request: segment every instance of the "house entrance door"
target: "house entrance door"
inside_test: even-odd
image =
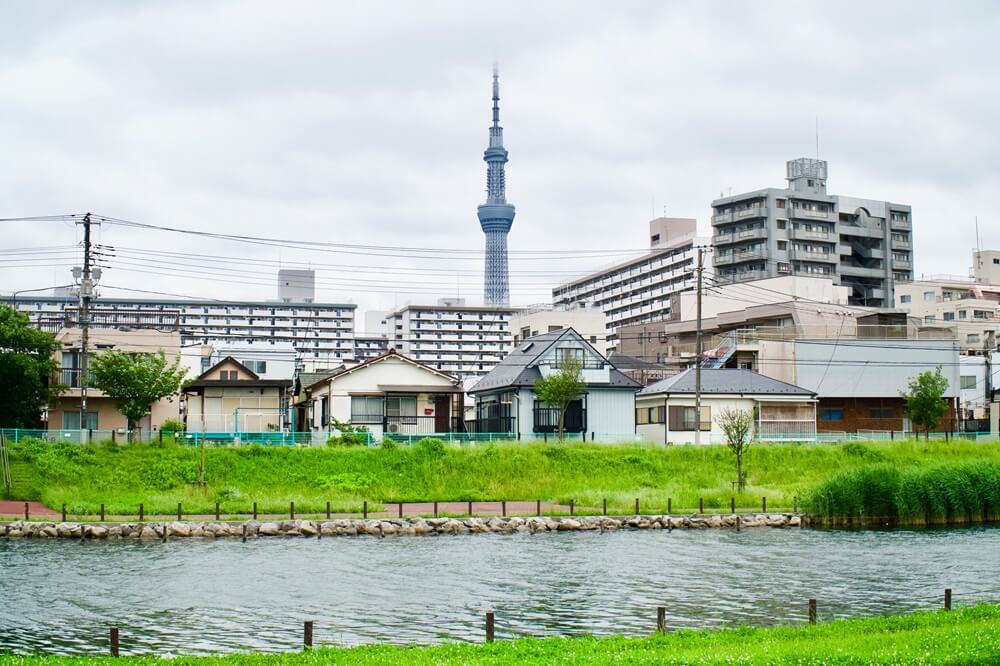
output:
[[[451,397],[447,395],[443,396],[435,396],[434,433],[445,433],[450,432],[450,411]]]
[[[583,407],[583,401],[579,399],[572,401],[568,406],[564,418],[564,430],[568,433],[576,433],[585,431],[586,427],[585,411]]]

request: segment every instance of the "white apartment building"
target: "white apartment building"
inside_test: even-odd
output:
[[[437,305],[407,305],[389,314],[386,319],[388,328],[388,347],[429,366],[465,380],[484,376],[506,355],[511,346],[510,320],[517,309],[508,307],[466,306],[463,299],[441,299]]]
[[[650,252],[641,257],[606,268],[554,288],[552,296],[554,307],[561,308],[583,305],[599,308],[605,315],[607,332],[603,352],[619,351],[617,330],[622,326],[668,319],[671,311],[671,295],[695,288],[696,245],[708,246],[709,239],[696,236],[696,220],[689,218],[672,218],[662,217],[650,221]]]
[[[1000,252],[992,251],[974,252],[972,269],[968,278],[960,276],[929,276],[910,282],[896,284],[896,307],[929,324],[940,323],[954,327],[963,352],[974,353],[997,349],[998,331],[1000,327]]]
[[[241,342],[255,345],[288,343],[294,346],[299,363],[306,359],[323,359],[335,364],[355,360],[354,324],[355,304],[254,301],[129,299],[102,298],[91,303],[91,328],[117,329],[121,327],[180,331],[183,346]],[[76,298],[69,296],[25,296],[5,300],[28,315],[35,326],[53,331],[79,322],[79,304]]]
[[[510,326],[513,335],[512,346],[516,346],[525,339],[549,332],[572,328],[585,340],[598,349],[605,349],[607,338],[606,317],[599,308],[581,304],[567,308],[557,308],[550,305],[535,305],[519,310],[512,316]]]

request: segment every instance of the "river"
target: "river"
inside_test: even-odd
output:
[[[655,627],[656,606],[665,605],[669,628],[803,623],[809,596],[818,598],[820,620],[941,607],[944,587],[953,587],[956,604],[988,599],[1000,602],[1000,527],[973,527],[959,529],[872,531],[789,529],[634,531],[417,537],[232,540],[178,540],[167,543],[126,541],[0,540],[0,651],[76,654],[105,652],[108,626],[120,626],[123,654],[201,654],[243,650],[282,651],[300,647],[303,619],[315,620],[315,642],[345,645],[382,641],[405,643],[482,640],[484,611],[495,609],[497,637],[620,633],[642,635]]]

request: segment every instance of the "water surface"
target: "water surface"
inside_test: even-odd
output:
[[[189,540],[168,542],[0,540],[0,652],[105,653],[108,626],[120,626],[123,654],[191,654],[242,650],[283,651],[300,647],[303,619],[315,620],[315,642],[345,645],[383,641],[403,643],[482,640],[484,611],[495,609],[498,636],[647,633],[655,627],[655,606],[665,605],[669,627],[707,628],[739,624],[762,625],[804,622],[808,597],[818,598],[820,619],[901,612],[940,607],[944,587],[953,587],[956,603],[1000,598],[1000,527],[977,527],[947,530],[847,531],[785,529],[637,531],[413,537],[233,540]]]

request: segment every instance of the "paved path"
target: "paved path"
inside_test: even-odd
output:
[[[539,511],[543,514],[570,514],[570,505],[554,504],[550,502],[523,501],[472,502],[470,511],[470,502],[437,502],[437,515],[465,516],[471,514],[477,516],[527,516],[534,515]],[[382,503],[383,511],[369,511],[368,516],[374,518],[393,518],[401,515],[407,517],[435,515],[435,502],[430,502],[416,503]],[[24,501],[0,501],[0,518],[13,519],[24,519]],[[61,514],[37,502],[28,502],[29,517],[41,519],[61,518]],[[326,519],[326,512],[307,512],[295,511],[295,519]],[[142,517],[147,521],[162,521],[177,520],[177,514],[146,514]],[[193,514],[183,513],[183,520],[215,521],[215,514]],[[285,520],[291,518],[291,511],[279,514],[258,514],[258,520]],[[105,515],[107,521],[137,521],[139,517],[137,512],[129,515]],[[251,512],[232,514],[222,511],[219,516],[221,520],[234,519],[244,520],[251,518]],[[330,518],[362,518],[364,514],[360,511],[353,513],[331,513]],[[83,517],[87,520],[99,520],[99,515],[90,515]],[[70,515],[66,517],[71,520],[78,517]]]
[[[25,515],[25,502],[14,500],[0,500],[0,517],[15,518],[19,518],[23,519]],[[60,517],[59,513],[48,508],[39,502],[29,501],[28,503],[29,518],[51,518]]]

